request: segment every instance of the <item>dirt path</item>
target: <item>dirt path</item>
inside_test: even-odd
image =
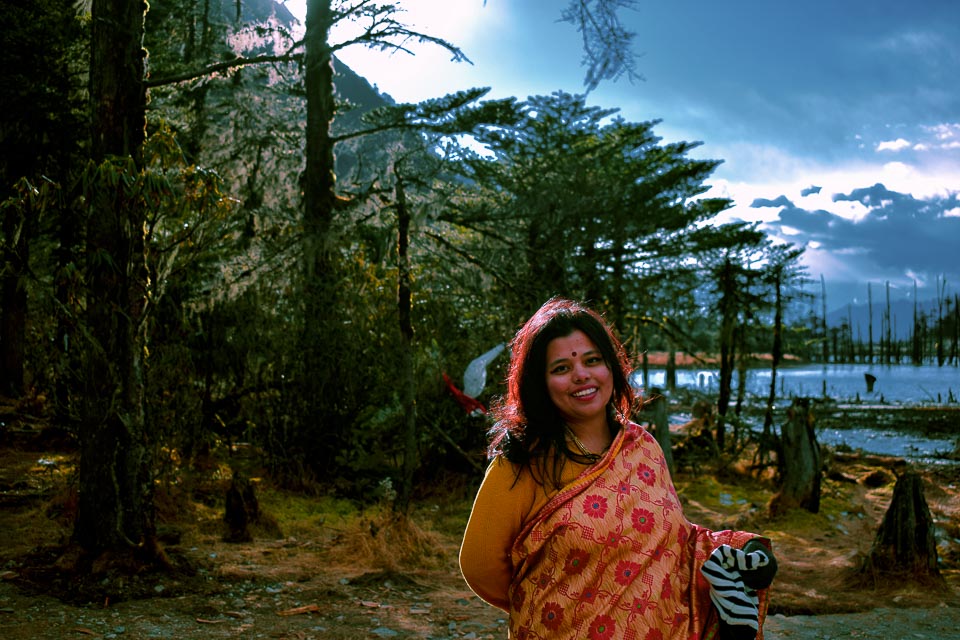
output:
[[[381,528],[378,537],[370,523],[352,529],[303,521],[298,531],[281,538],[258,535],[252,543],[230,544],[222,542],[215,511],[209,526],[184,526],[183,541],[167,551],[187,557],[198,571],[192,576],[153,575],[105,578],[104,592],[137,595],[141,598],[76,605],[50,596],[55,585],[31,577],[21,561],[27,550],[65,539],[70,529],[43,531],[39,524],[55,512],[48,503],[40,512],[24,506],[0,508],[0,640],[57,640],[90,638],[128,640],[212,640],[221,638],[324,639],[432,638],[436,640],[476,640],[507,637],[505,614],[482,603],[467,588],[458,572],[456,554],[468,506],[460,503],[424,509],[432,537],[432,563],[421,565],[394,557],[396,545],[373,555],[362,553],[362,542],[385,537]],[[960,639],[960,471],[928,473],[927,500],[943,536],[939,551],[946,588],[937,591],[904,584],[889,584],[876,591],[851,587],[843,578],[869,549],[892,493],[892,482],[877,482],[878,460],[838,457],[824,482],[821,514],[800,514],[774,522],[763,516],[769,489],[749,479],[685,476],[677,482],[688,518],[712,528],[743,528],[768,535],[773,540],[781,567],[771,595],[771,613],[766,626],[766,640]],[[39,453],[24,457],[33,465]],[[47,478],[49,472],[41,468],[38,477]],[[260,508],[271,510],[269,499]]]
[[[11,583],[0,583],[0,638],[7,640],[55,640],[93,638],[128,640],[210,640],[224,638],[290,639],[431,638],[438,640],[506,638],[504,615],[479,601],[466,590],[425,588],[417,582],[431,576],[418,576],[414,579],[399,577],[405,584],[395,584],[396,575],[369,574],[354,582],[326,584],[320,578],[303,583],[260,584],[251,582],[233,584],[212,596],[185,595],[124,602],[108,606],[73,606],[47,596],[26,596]],[[930,608],[881,608],[863,613],[804,616],[771,615],[765,629],[766,640],[926,639],[945,640],[960,638],[960,608],[943,604]],[[456,579],[436,579],[455,587]]]
[[[917,639],[940,640],[960,640],[960,609],[944,604],[931,608],[917,608],[895,609],[883,607],[864,613],[788,617],[777,614],[768,619],[765,629],[765,640],[840,640],[855,639],[910,640]]]

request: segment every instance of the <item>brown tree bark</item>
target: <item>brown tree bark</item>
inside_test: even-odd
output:
[[[245,476],[234,469],[230,485],[225,494],[225,509],[224,520],[227,526],[227,530],[222,539],[227,542],[249,542],[253,540],[253,536],[248,526],[258,521],[260,514],[259,505],[254,486]]]
[[[796,508],[802,508],[813,513],[819,513],[822,470],[821,454],[814,429],[815,419],[810,407],[810,398],[796,398],[788,412],[788,422],[782,427],[782,460],[780,464],[781,489],[771,500],[769,508],[772,515],[778,515]]]
[[[763,429],[760,450],[758,451],[760,464],[767,464],[769,449],[765,448],[772,438],[773,412],[776,397],[776,388],[778,368],[781,362],[783,350],[782,343],[783,305],[782,281],[783,271],[778,265],[774,275],[775,307],[774,323],[772,328],[773,336],[771,351],[771,379],[765,408]]]
[[[28,216],[37,214],[14,207],[8,207],[3,217],[2,224],[4,243],[0,243],[0,325],[0,393],[16,399],[24,393],[26,325],[28,302],[25,284],[29,261],[29,239],[31,235],[27,230]]]
[[[914,472],[908,472],[898,477],[890,505],[879,528],[871,549],[860,569],[862,574],[876,580],[882,577],[894,576],[911,578],[924,583],[939,583],[942,578],[939,570],[933,519],[926,501],[922,477]]]
[[[405,515],[409,513],[414,485],[414,476],[419,462],[418,457],[416,390],[414,355],[414,330],[411,316],[412,298],[409,249],[409,237],[411,217],[402,176],[395,165],[398,229],[398,314],[399,328],[402,336],[401,351],[402,372],[401,395],[404,412],[404,443],[403,476],[396,502],[397,510]]]
[[[666,463],[672,475],[675,471],[675,466],[672,453],[672,449],[671,436],[669,428],[669,424],[667,400],[666,396],[662,395],[658,389],[650,389],[650,393],[652,394],[651,411],[654,423],[654,434],[663,451]]]
[[[84,404],[80,438],[79,503],[72,539],[91,555],[153,549],[153,542],[152,479],[145,423],[143,361],[146,344],[144,321],[147,297],[147,273],[144,249],[144,211],[119,174],[135,173],[145,132],[145,52],[142,47],[147,4],[135,0],[93,0],[90,78],[90,95],[92,114],[91,148],[94,160],[101,164],[100,177],[110,176],[93,187],[96,191],[87,225],[87,274],[89,285],[86,318],[91,339],[86,348]],[[103,162],[112,157],[122,159],[112,167]]]
[[[338,288],[336,243],[333,238],[334,206],[336,200],[335,157],[331,126],[336,112],[333,55],[328,38],[335,18],[331,0],[307,0],[304,74],[307,110],[305,161],[303,180],[303,314],[301,345],[302,360],[301,387],[305,414],[301,423],[314,425],[323,432],[325,444],[310,453],[316,457],[314,468],[319,471],[335,469],[334,460],[344,425],[332,413],[335,409],[329,399],[341,392],[336,386],[336,368],[329,364],[338,361],[339,338],[335,335]]]
[[[728,258],[724,263],[718,278],[718,284],[721,291],[720,307],[721,323],[719,341],[720,364],[717,409],[716,439],[718,447],[722,452],[726,447],[726,417],[730,403],[732,387],[732,380],[736,354],[735,335],[737,324],[737,309],[735,299],[735,293],[737,285],[734,266]]]

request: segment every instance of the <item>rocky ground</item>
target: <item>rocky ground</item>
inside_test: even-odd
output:
[[[167,544],[167,552],[190,572],[146,574],[132,578],[105,575],[95,584],[64,581],[49,570],[61,543],[68,538],[69,457],[60,452],[1,449],[0,464],[0,638],[7,640],[86,638],[209,640],[216,638],[394,638],[477,639],[506,637],[505,614],[482,603],[466,587],[457,570],[456,553],[470,503],[464,496],[422,502],[415,511],[413,531],[391,538],[389,522],[324,514],[293,521],[280,518],[248,543],[223,543],[219,507],[208,497],[177,515],[166,509],[165,525],[179,531]],[[829,640],[879,638],[960,638],[960,474],[953,464],[923,468],[927,501],[937,527],[942,584],[922,585],[904,579],[866,586],[850,577],[870,547],[891,497],[896,474],[906,468],[902,461],[852,454],[830,456],[820,514],[796,513],[773,520],[765,514],[770,486],[735,470],[718,476],[708,471],[679,473],[677,484],[689,518],[712,528],[744,527],[772,538],[781,569],[773,588],[766,634],[768,640]],[[266,514],[284,512],[291,497],[264,490],[260,505]]]

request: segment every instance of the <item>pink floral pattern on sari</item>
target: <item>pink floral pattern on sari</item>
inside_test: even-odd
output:
[[[689,522],[684,516],[661,451],[653,437],[636,424],[623,428],[604,457],[551,499],[522,531],[511,550],[515,573],[511,586],[510,637],[536,639],[698,640],[715,636],[717,615],[709,598],[709,586],[698,569],[716,546],[723,543],[739,548],[756,534],[730,531],[714,532]],[[766,611],[766,591],[761,594],[761,623]]]

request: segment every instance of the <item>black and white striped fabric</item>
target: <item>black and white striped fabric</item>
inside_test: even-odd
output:
[[[721,619],[721,637],[739,640],[746,640],[755,638],[759,630],[757,592],[745,584],[744,575],[766,566],[770,561],[769,555],[761,550],[746,552],[724,544],[714,550],[701,568],[701,572],[710,585],[710,598],[717,608]]]

